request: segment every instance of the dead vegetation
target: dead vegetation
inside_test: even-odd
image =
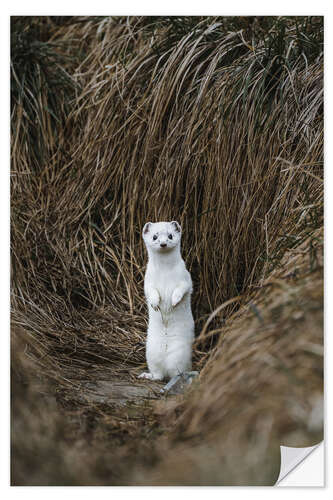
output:
[[[56,18],[12,18],[11,198],[12,378],[12,483],[21,484],[274,484],[279,470],[279,443],[305,447],[322,439],[322,343],[323,87],[322,18]],[[183,254],[194,281],[193,311],[196,322],[195,364],[201,371],[200,382],[183,398],[129,403],[126,407],[81,400],[90,381],[119,379],[132,383],[144,360],[146,313],[143,295],[144,251],[140,229],[147,220],[179,220],[183,227]]]

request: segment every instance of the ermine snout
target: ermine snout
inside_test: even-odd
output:
[[[160,247],[164,248],[165,247],[167,246],[167,243],[160,243]]]

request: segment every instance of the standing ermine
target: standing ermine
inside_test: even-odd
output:
[[[171,378],[177,375],[191,370],[192,345],[194,337],[194,324],[191,307],[192,279],[186,268],[180,252],[181,228],[177,221],[170,222],[146,223],[143,229],[143,237],[148,253],[148,263],[145,275],[144,289],[149,311],[149,321],[146,345],[146,356],[149,373],[142,373],[139,377],[155,380],[161,380],[165,378]]]

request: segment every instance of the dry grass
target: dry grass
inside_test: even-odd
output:
[[[200,386],[186,400],[177,403],[174,411],[181,415],[174,431],[176,442],[187,432],[190,441],[203,431],[207,442],[228,433],[245,446],[262,436],[260,456],[265,463],[268,444],[300,431],[303,441],[320,439],[320,431],[300,430],[321,392],[321,306],[322,270],[319,255],[321,250],[323,141],[322,18],[32,18],[12,19],[12,158],[11,223],[12,273],[12,325],[42,375],[51,378],[60,403],[67,401],[63,394],[84,379],[115,375],[133,377],[138,366],[143,364],[146,314],[143,292],[145,257],[140,230],[147,220],[179,220],[183,228],[183,254],[194,281],[193,311],[196,322],[195,364],[202,370]],[[225,455],[221,459],[226,478],[219,478],[216,468],[197,470],[208,452],[204,441],[194,447],[199,464],[189,466],[183,478],[174,478],[172,471],[145,473],[146,481],[188,483],[200,476],[199,484],[236,484],[242,479],[234,477]],[[77,484],[84,480],[100,484],[131,483],[137,476],[118,471],[114,478],[107,467],[99,475],[89,458],[84,476],[72,471],[71,479],[60,474],[38,481]],[[141,434],[157,425],[151,408],[148,421],[137,425],[134,442],[139,439],[152,464],[161,457]],[[243,477],[248,482],[260,482],[252,454],[245,455]],[[274,482],[277,461],[262,476],[265,484]],[[102,440],[96,440],[96,457],[106,453]],[[255,404],[239,413],[241,403],[252,397]],[[179,460],[193,456],[185,444]],[[237,423],[239,434],[229,433],[230,421]],[[168,423],[165,453],[171,455]],[[113,450],[114,463],[119,463],[119,446]],[[293,282],[285,279],[298,268]],[[18,482],[28,481],[26,471]],[[216,447],[209,454],[214,462]],[[64,416],[59,427],[68,425]],[[135,465],[133,450],[129,463]],[[302,312],[304,320],[293,318]],[[50,443],[56,438],[50,430]]]

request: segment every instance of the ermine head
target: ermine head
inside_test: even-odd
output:
[[[170,251],[176,247],[180,244],[181,236],[181,228],[178,222],[173,221],[171,222],[159,222],[155,223],[149,222],[146,223],[143,229],[143,238],[146,245],[150,249],[156,252],[164,253]]]

